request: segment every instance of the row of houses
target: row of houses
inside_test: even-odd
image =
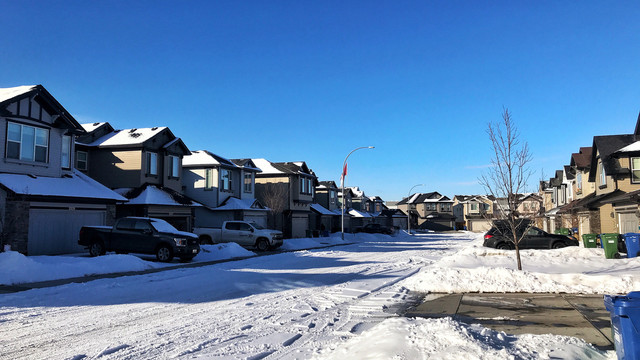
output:
[[[286,238],[313,236],[342,229],[342,198],[345,203],[345,229],[350,232],[368,223],[378,223],[390,226],[401,226],[406,223],[406,216],[398,209],[388,209],[378,196],[367,196],[357,187],[345,188],[344,197],[334,181],[320,181],[305,162],[272,162],[263,158],[227,159],[208,150],[192,150],[167,127],[115,129],[108,122],[81,124],[41,85],[0,89],[0,139],[5,145],[0,151],[0,238],[2,245],[29,255],[71,253],[83,250],[76,244],[79,228],[84,225],[112,225],[117,218],[125,216],[143,216],[163,218],[180,230],[191,231],[195,227],[217,227],[227,220],[243,220],[282,230]]]
[[[640,116],[638,116],[634,132],[626,134],[594,136],[591,145],[578,148],[576,152],[568,156],[568,164],[556,171],[552,178],[540,182],[540,193],[542,194],[545,212],[537,220],[539,225],[547,231],[553,232],[559,228],[571,228],[577,231],[580,235],[588,233],[620,233],[639,232],[640,196]]]

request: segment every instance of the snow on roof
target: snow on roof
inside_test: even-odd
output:
[[[51,196],[77,198],[86,198],[105,199],[119,201],[126,201],[127,199],[123,197],[79,171],[75,171],[68,177],[46,177],[4,173],[0,175],[0,183],[15,193],[20,195]]]
[[[622,148],[615,152],[619,153],[632,152],[640,151],[640,141],[637,141],[633,143]]]
[[[227,166],[238,167],[234,163],[227,159],[211,153],[207,151],[203,150],[198,150],[196,151],[191,151],[192,155],[187,155],[183,157],[183,166],[218,166],[223,165]]]
[[[36,88],[36,85],[29,85],[25,86],[21,86],[8,88],[0,88],[0,102],[4,102],[5,101],[26,93]]]
[[[89,123],[81,124],[81,127],[87,132],[91,132],[98,128],[99,127],[105,124],[107,122],[96,122],[92,123]]]
[[[349,187],[353,193],[356,197],[363,197],[364,195],[364,191],[360,190],[359,187]]]
[[[263,158],[254,158],[256,159],[251,159],[256,166],[262,171],[262,174],[283,174],[285,173],[281,171],[272,166],[271,162]]]
[[[107,134],[87,145],[90,146],[106,147],[111,146],[134,145],[138,145],[143,143],[167,128],[168,127],[154,127],[152,128],[139,128],[119,130]]]
[[[413,195],[407,202],[407,203],[411,203],[410,204],[414,202],[421,194],[422,193],[417,193]]]
[[[315,203],[311,204],[311,209],[321,214],[322,215],[335,215],[335,213],[325,208],[319,204]]]
[[[359,211],[355,209],[350,209],[348,213],[352,216],[358,218],[368,218],[373,217],[368,213]]]
[[[265,209],[253,207],[256,201],[255,199],[240,199],[235,197],[231,197],[226,200],[225,201],[224,205],[211,209],[213,210],[252,210],[263,211],[267,211],[270,209],[264,208]]]
[[[173,197],[168,193],[157,187],[153,185],[149,185],[136,197],[129,200],[128,205],[157,205],[180,206],[202,206],[199,204],[194,202],[190,202],[190,204],[182,204],[173,199]],[[115,189],[120,193],[127,193],[129,189]]]

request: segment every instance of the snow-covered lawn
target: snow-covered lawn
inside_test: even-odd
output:
[[[482,246],[482,234],[476,234],[475,240],[459,251],[444,257],[432,265],[424,268],[416,275],[405,281],[403,285],[414,291],[429,292],[505,292],[603,294],[623,294],[640,289],[640,258],[606,259],[603,249],[589,249],[581,247],[571,247],[555,250],[521,250],[522,271],[516,270],[515,251],[486,248]]]
[[[407,319],[398,317],[395,312],[407,302],[410,290],[431,291],[461,287],[466,291],[487,291],[498,278],[487,273],[498,271],[517,277],[513,270],[513,254],[479,247],[480,235],[468,233],[439,234],[433,233],[410,237],[403,234],[395,236],[360,234],[345,239],[353,244],[322,249],[289,252],[191,268],[171,269],[156,273],[107,279],[0,295],[0,359],[78,359],[89,358],[112,359],[198,358],[203,359],[305,359],[309,358],[406,359],[435,358],[460,359],[614,358],[613,352],[603,353],[578,339],[549,335],[528,335],[514,336],[447,319]],[[551,291],[562,291],[566,285],[580,291],[579,282],[602,276],[617,277],[623,274],[630,277],[628,287],[616,285],[621,292],[629,291],[637,274],[635,259],[607,260],[597,251],[572,248],[560,250],[523,252],[523,262],[531,289],[541,289],[548,280]],[[112,255],[95,258],[43,257],[24,258],[15,253],[4,253],[0,259],[0,269],[14,274],[24,271],[30,273],[44,272],[55,278],[110,271],[125,271],[165,265],[126,255]],[[203,259],[231,258],[252,253],[230,244],[204,246]],[[338,243],[343,240],[335,236],[322,239],[298,239],[289,243],[290,249],[320,241]],[[562,280],[569,269],[576,274],[572,279]],[[75,270],[67,270],[68,262],[72,262]]]

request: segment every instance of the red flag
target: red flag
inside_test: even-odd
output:
[[[344,180],[346,176],[347,172],[347,163],[344,164],[343,172],[342,172],[340,180],[341,186],[344,186]]]

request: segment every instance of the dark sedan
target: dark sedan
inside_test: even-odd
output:
[[[519,249],[554,249],[563,248],[569,246],[579,246],[578,240],[571,236],[548,233],[536,227],[529,227],[519,243]],[[499,249],[514,249],[515,245],[512,239],[512,236],[507,229],[500,230],[494,226],[484,235],[484,246]],[[516,236],[520,237],[523,232],[519,232]]]

